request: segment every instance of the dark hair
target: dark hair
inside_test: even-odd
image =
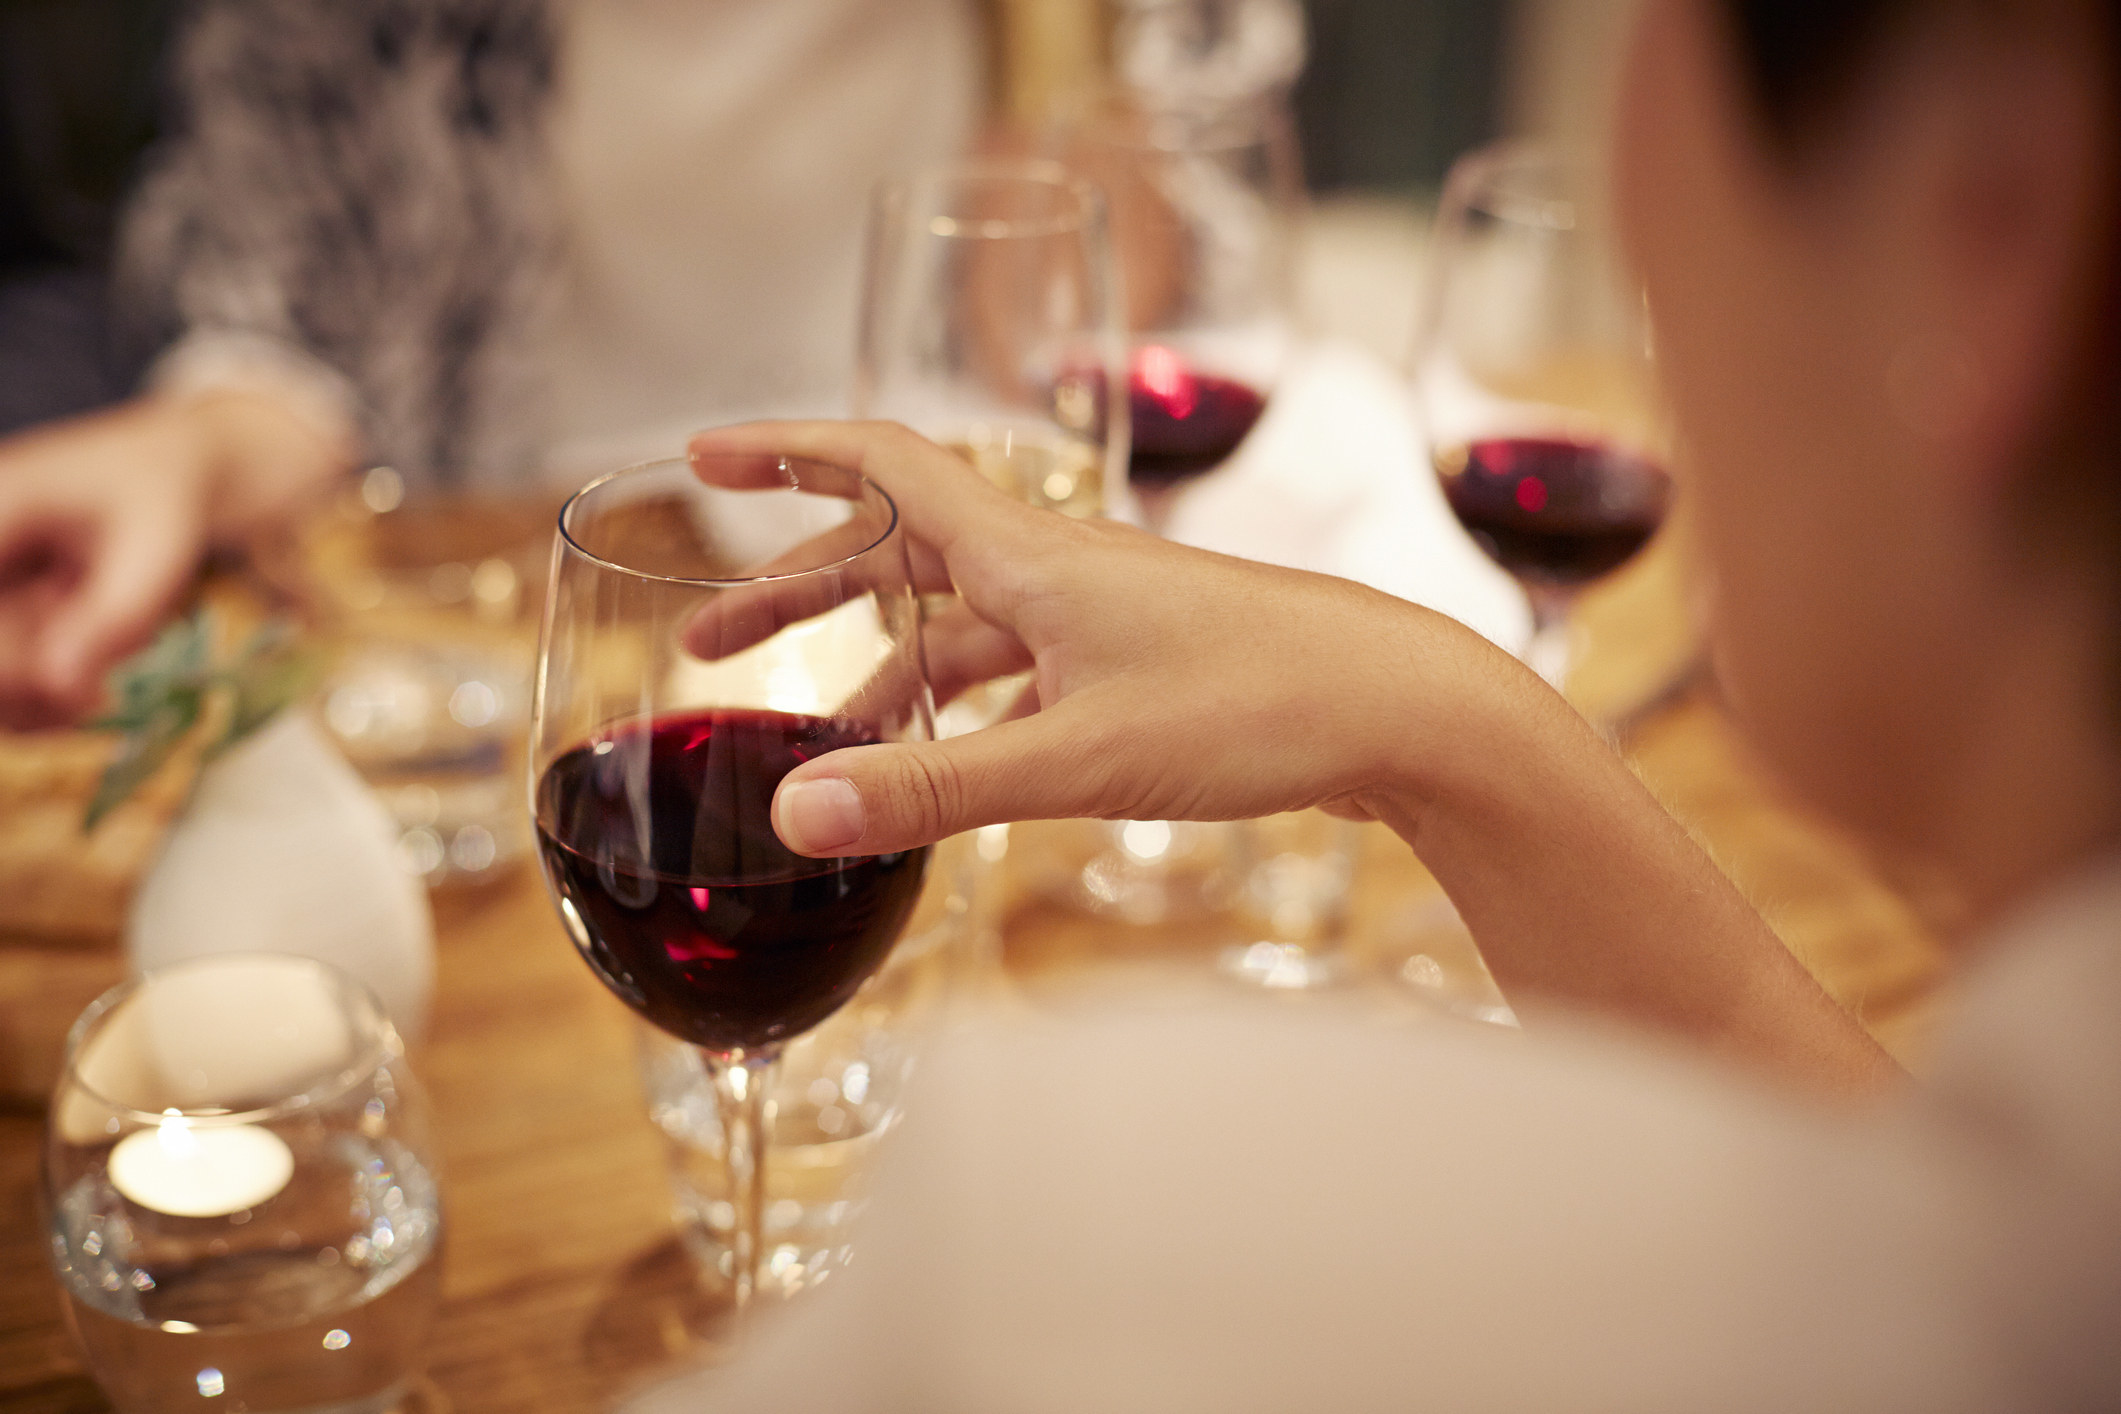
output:
[[[1752,92],[1756,113],[1778,147],[1796,148],[1845,100],[1882,37],[1920,0],[1725,0],[1724,5],[1739,65]]]

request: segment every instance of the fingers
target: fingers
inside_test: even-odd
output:
[[[39,638],[34,668],[39,683],[56,698],[85,706],[94,700],[106,670],[124,654],[145,641],[174,604],[196,566],[204,545],[203,529],[182,509],[135,502],[108,515],[92,532],[86,546],[87,564],[83,583],[52,614]]]
[[[898,507],[907,560],[856,561],[837,573],[724,591],[705,601],[681,634],[687,650],[708,660],[723,657],[764,640],[785,626],[830,609],[865,590],[878,576],[896,581],[910,564],[914,588],[927,593],[953,590],[973,558],[1004,558],[1051,519],[1002,495],[959,458],[893,423],[763,422],[703,432],[692,437],[687,452],[696,473],[714,485],[763,489],[790,484],[784,458],[797,457],[865,475],[882,487]],[[843,527],[798,547],[755,571],[761,574],[788,572],[834,558],[831,549],[854,550]],[[826,494],[855,495],[855,480],[835,490],[828,475],[806,468],[805,484]],[[956,565],[951,562],[952,547],[960,547]],[[967,547],[990,553],[975,557]]]
[[[778,788],[771,813],[776,833],[792,850],[818,858],[888,853],[923,845],[980,825],[1031,818],[1059,818],[1103,814],[1102,772],[1091,769],[1081,732],[1071,730],[1067,712],[1054,710],[943,741],[852,747],[833,752],[792,772]]]
[[[923,625],[923,645],[935,702],[944,705],[972,686],[1033,667],[1032,655],[1015,636],[985,623],[960,602],[932,617]]]
[[[695,434],[688,445],[688,454],[702,475],[749,485],[787,484],[773,460],[781,456],[802,457],[859,472],[883,488],[897,505],[908,536],[918,545],[931,546],[949,568],[961,593],[973,587],[964,584],[965,550],[991,550],[1002,557],[1050,524],[1051,515],[1014,501],[990,484],[962,459],[897,424],[824,421],[754,422]]]

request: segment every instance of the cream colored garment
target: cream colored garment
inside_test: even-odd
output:
[[[977,115],[979,72],[976,14],[965,0],[576,0],[562,8],[562,87],[552,140],[561,208],[571,236],[567,287],[551,348],[556,477],[605,468],[603,461],[676,448],[676,439],[699,426],[772,411],[843,416],[852,360],[865,206],[874,183],[903,169],[955,155],[970,140]]]
[[[1191,997],[1036,1021],[985,1021],[934,1054],[853,1266],[813,1301],[767,1327],[744,1360],[644,1395],[636,1409],[1028,1414],[1034,1411],[1720,1411],[2015,1411],[2121,1408],[2121,867],[2057,893],[1995,938],[1930,1083],[1869,1114],[1820,1113],[1625,1036],[1550,1026],[1521,1037],[1334,1006]]]

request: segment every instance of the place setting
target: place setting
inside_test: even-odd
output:
[[[1896,1149],[1856,1184],[1848,1108],[1928,1081],[1964,930],[2050,933],[2061,968],[2068,909],[2018,915],[2004,904],[2092,856],[2086,837],[1990,878],[1917,829],[1906,745],[1848,724],[1889,701],[1943,742],[1946,633],[1928,617],[1881,659],[1870,601],[1834,616],[1788,565],[1857,583],[1819,505],[1882,522],[1887,493],[1760,475],[1795,406],[1896,476],[1951,447],[1965,479],[1909,515],[1942,545],[1979,458],[2007,441],[1974,332],[1893,345],[1889,421],[1861,421],[1812,379],[1763,291],[1813,288],[1733,235],[1715,252],[1669,218],[1708,159],[1626,103],[1680,102],[1587,8],[1371,0],[811,1],[680,14],[657,6],[450,0],[430,16],[215,8],[139,29],[134,50],[54,24],[0,22],[53,72],[78,59],[107,109],[95,128],[113,155],[102,188],[0,119],[0,348],[43,410],[0,423],[0,1406],[161,1413],[476,1414],[477,1410],[1287,1406],[1310,1369],[1335,1408],[1413,1377],[1380,1353],[1403,1325],[1444,1407],[1568,1407],[1496,1313],[1522,1311],[1560,1371],[1587,1369],[1584,1408],[1629,1385],[1651,1317],[1670,1321],[1686,1362],[1754,1348],[1723,1326],[1708,1255],[1761,1275],[1741,1305],[1786,1354],[1770,1295],[1823,1248],[1791,1204],[1868,1260],[1883,1225],[1865,1204],[1917,1164]],[[1717,141],[1772,142],[1786,173],[1839,108],[1771,108]],[[1699,308],[1743,305],[1778,339],[1783,362],[1703,333]],[[1938,1212],[1986,1212],[1958,1183],[1990,1149],[1933,1144]]]

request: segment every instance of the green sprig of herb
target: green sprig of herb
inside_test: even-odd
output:
[[[229,702],[225,726],[202,748],[202,760],[211,760],[257,730],[303,694],[313,677],[313,664],[289,622],[277,618],[262,624],[228,662],[213,662],[213,620],[203,606],[187,618],[170,624],[148,647],[113,668],[109,681],[113,708],[90,727],[123,734],[119,750],[103,774],[85,812],[83,830],[90,830],[162,768],[218,698]]]

